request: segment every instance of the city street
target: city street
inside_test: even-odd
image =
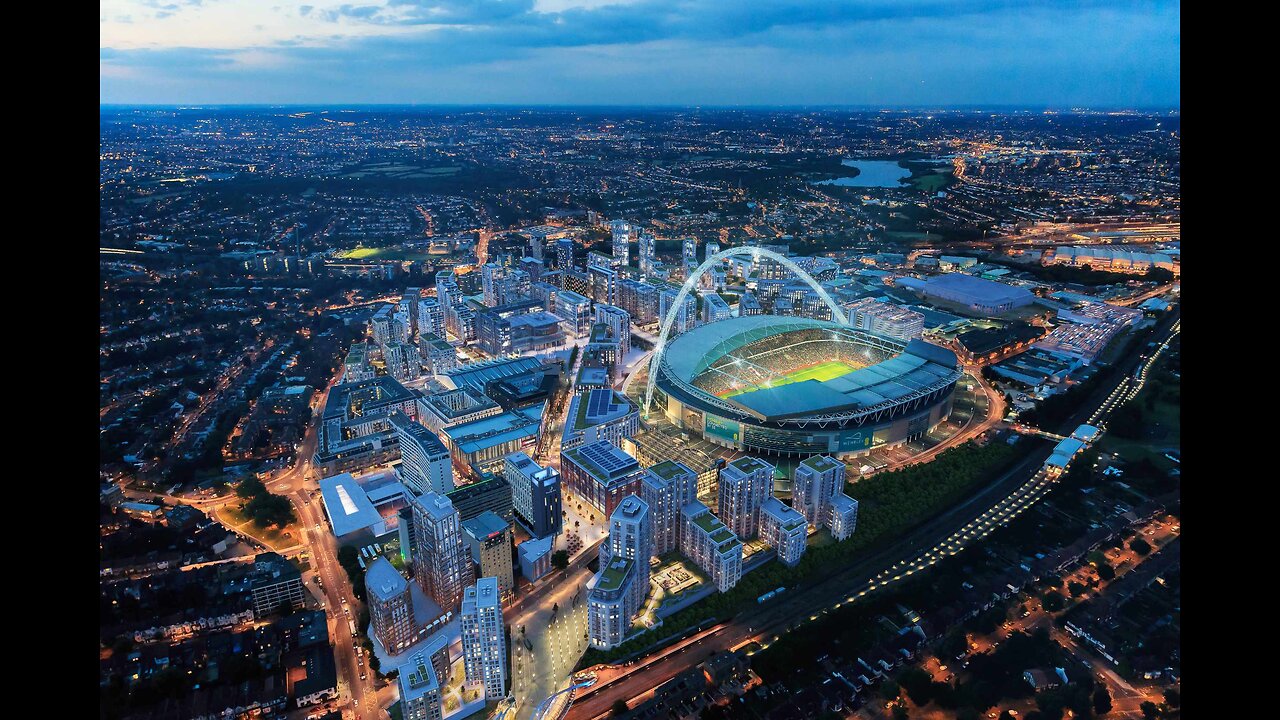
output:
[[[572,670],[587,647],[587,598],[586,585],[593,575],[585,567],[571,574],[531,608],[504,618],[511,628],[512,646],[512,690],[518,701],[517,720],[526,720],[537,704],[558,690],[567,687]],[[558,604],[559,612],[552,611]],[[525,644],[526,638],[533,649]]]

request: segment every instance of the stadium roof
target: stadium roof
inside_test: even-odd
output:
[[[667,344],[662,361],[676,376],[687,382],[700,374],[722,356],[752,342],[785,332],[816,328],[847,329],[836,323],[805,318],[767,315],[758,315],[734,318],[706,324],[684,333]]]
[[[838,412],[868,407],[945,385],[957,377],[957,361],[953,351],[916,339],[909,342],[900,354],[881,362],[826,381],[809,380],[738,394],[724,400],[761,416],[774,418],[825,412]],[[749,343],[781,333],[812,329],[824,329],[844,333],[859,332],[833,322],[800,318],[769,316],[747,316],[705,325],[683,334],[668,346],[662,362],[668,371],[684,382],[689,382],[721,357]]]
[[[768,417],[777,417],[869,407],[888,401],[900,399],[918,391],[940,386],[953,379],[956,372],[956,359],[952,351],[916,339],[911,341],[902,354],[876,364],[824,382],[808,380],[770,388],[765,388],[734,396],[728,400]]]

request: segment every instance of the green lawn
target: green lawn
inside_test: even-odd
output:
[[[383,253],[383,249],[377,248],[357,248],[337,254],[341,259],[366,259],[377,256]]]
[[[951,179],[951,174],[949,169],[945,172],[936,172],[909,179],[918,189],[932,193],[936,192],[948,184]]]
[[[857,368],[844,362],[836,360],[822,363],[796,371],[768,384],[748,387],[726,393],[721,397],[730,397],[766,387],[776,387],[796,382],[800,382],[812,379],[824,382],[847,374]]]
[[[235,502],[222,506],[216,510],[216,518],[225,524],[260,541],[273,548],[284,548],[299,544],[301,540],[301,535],[299,527],[295,522],[283,528],[272,527],[266,528],[260,528],[249,519],[237,508]],[[290,537],[284,537],[285,532],[290,533]]]

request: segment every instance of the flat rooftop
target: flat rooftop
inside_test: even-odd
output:
[[[364,490],[349,472],[321,479],[320,486],[323,501],[334,535],[338,537],[369,528],[382,521],[382,517],[368,497]]]

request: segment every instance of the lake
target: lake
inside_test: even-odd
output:
[[[846,159],[841,164],[848,167],[856,167],[860,173],[855,177],[844,177],[812,182],[817,185],[834,185],[846,187],[867,187],[896,188],[901,186],[901,181],[911,176],[911,170],[902,167],[895,161],[850,160]]]

